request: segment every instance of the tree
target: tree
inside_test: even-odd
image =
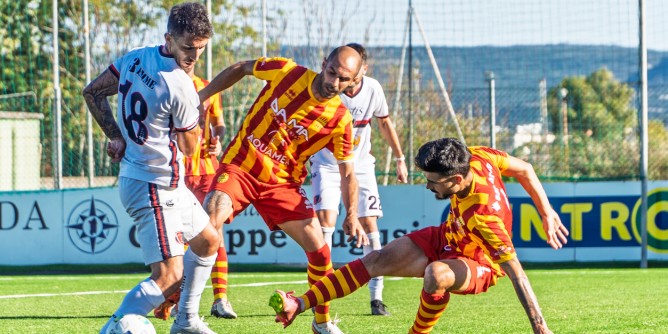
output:
[[[635,92],[631,87],[615,79],[613,73],[603,67],[586,77],[568,77],[562,80],[559,86],[551,89],[548,94],[548,109],[551,122],[551,131],[558,135],[551,149],[552,174],[559,177],[574,179],[630,179],[638,176],[639,144],[636,132],[637,124],[637,112],[632,103]],[[566,98],[567,109],[566,122],[563,121],[563,102],[558,95],[561,88],[566,88],[568,92]]]

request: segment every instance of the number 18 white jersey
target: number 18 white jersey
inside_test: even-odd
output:
[[[175,131],[188,131],[198,126],[199,114],[197,109],[199,99],[191,79],[177,64],[173,57],[164,53],[160,46],[151,46],[132,50],[113,63],[109,68],[119,79],[119,88],[117,120],[127,145],[124,157],[121,162],[119,175],[130,178],[168,187],[176,187],[184,173],[182,155],[177,146]]]

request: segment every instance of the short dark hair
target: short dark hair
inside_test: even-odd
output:
[[[213,34],[213,28],[210,22],[206,8],[202,4],[194,2],[187,2],[178,5],[174,5],[170,10],[167,27],[167,32],[175,37],[183,36],[186,32],[196,37],[205,38],[210,38]]]
[[[349,43],[345,45],[356,50],[360,55],[362,59],[362,63],[365,64],[366,64],[367,60],[367,54],[366,50],[364,46],[358,43]]]
[[[414,161],[416,167],[423,171],[439,173],[444,176],[451,176],[456,174],[467,175],[469,171],[471,155],[467,147],[458,140],[454,138],[443,138],[428,142],[420,147]]]

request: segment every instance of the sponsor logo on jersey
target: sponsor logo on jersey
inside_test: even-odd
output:
[[[141,82],[145,85],[150,89],[154,89],[155,85],[156,85],[157,81],[149,76],[140,65],[140,60],[139,58],[135,58],[133,62],[130,66],[128,70],[130,73],[134,73],[140,78]]]
[[[278,98],[275,98],[270,105],[272,110],[274,114],[274,121],[287,131],[289,138],[293,141],[301,139],[304,141],[308,141],[309,137],[308,134],[308,130],[303,126],[299,124],[297,120],[293,119],[287,119],[287,112],[282,108],[279,109],[278,102]]]

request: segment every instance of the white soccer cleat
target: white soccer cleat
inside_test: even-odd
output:
[[[334,319],[334,320],[319,324],[315,323],[315,318],[312,323],[312,330],[314,334],[344,334],[338,327],[336,324],[340,321],[338,319]]]
[[[237,315],[234,311],[231,305],[227,299],[217,299],[213,304],[211,308],[211,315],[219,318],[232,319],[236,319]]]
[[[218,334],[212,330],[208,327],[207,323],[203,322],[202,319],[197,318],[190,321],[192,321],[189,325],[185,326],[179,324],[175,321],[172,326],[170,330],[170,334]]]

